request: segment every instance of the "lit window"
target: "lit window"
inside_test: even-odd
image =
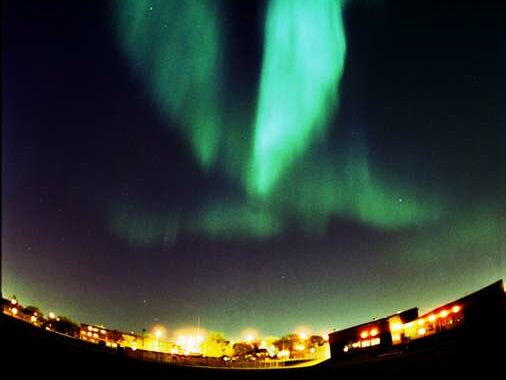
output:
[[[425,328],[421,328],[419,329],[418,330],[418,335],[424,335],[426,333],[426,329]]]
[[[371,339],[371,346],[379,345],[380,343],[380,338],[375,338]]]
[[[441,317],[444,318],[448,315],[448,311],[446,310],[442,310],[440,314]]]
[[[418,325],[423,325],[425,322],[425,320],[423,319],[419,319],[417,322]]]
[[[361,347],[369,347],[371,345],[371,341],[369,340],[364,340],[362,341],[361,342]]]
[[[93,327],[92,326],[88,326],[88,330],[91,331],[93,330]]]
[[[367,338],[369,335],[367,331],[363,331],[362,333],[361,331],[360,337],[363,339]]]
[[[430,323],[431,322],[435,321],[437,317],[435,316],[437,315],[431,314],[428,319],[429,319]]]
[[[451,310],[452,310],[453,313],[456,313],[460,311],[460,307],[458,305],[454,305],[456,306],[453,306]]]
[[[394,323],[391,328],[393,332],[394,331],[398,331],[401,330],[403,326],[401,325],[403,324],[398,323]]]
[[[370,335],[373,337],[377,335],[378,333],[378,329],[376,328],[374,328],[370,330]]]
[[[401,339],[400,334],[393,334],[392,336],[392,340],[395,341],[400,341]]]
[[[359,342],[356,342],[352,343],[352,345],[353,348],[357,348],[361,345],[360,344]]]

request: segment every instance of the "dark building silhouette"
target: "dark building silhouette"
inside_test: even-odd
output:
[[[467,296],[441,306],[419,316],[417,307],[405,311],[329,334],[329,340],[332,361],[338,362],[352,358],[370,358],[382,356],[389,354],[400,354],[418,349],[427,349],[438,345],[452,343],[457,345],[460,350],[471,352],[476,348],[498,339],[502,341],[504,333],[505,310],[506,300],[503,281],[500,280]]]

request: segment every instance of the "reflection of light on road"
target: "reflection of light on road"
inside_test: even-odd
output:
[[[309,367],[314,366],[328,359],[329,358],[323,358],[319,359],[311,360],[305,362],[293,365],[290,365],[289,369],[290,368],[296,368]]]

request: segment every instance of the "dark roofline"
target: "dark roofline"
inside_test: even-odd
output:
[[[450,301],[431,310],[423,314],[421,317],[425,316],[438,310],[446,307],[450,304],[460,303],[465,304],[472,304],[478,302],[487,294],[502,291],[506,300],[506,295],[503,280],[501,279],[489,285],[470,294],[456,300]],[[410,309],[407,309],[401,312],[392,314],[383,318],[367,322],[340,330],[329,333],[329,336],[335,334],[350,331],[376,323],[381,323],[386,320],[397,315],[407,314],[416,310],[417,317],[415,319],[419,317],[418,314],[418,307],[414,307]]]
[[[506,299],[506,293],[504,293],[505,288],[504,287],[503,280],[501,279],[476,291],[458,299],[448,302],[430,310],[424,313],[421,317],[424,317],[428,315],[434,313],[438,313],[442,309],[444,309],[453,304],[458,304],[467,306],[482,302],[484,298],[492,296],[493,297],[502,292]]]
[[[503,280],[501,279],[481,289],[463,297],[451,302],[463,302],[465,303],[471,301],[475,301],[481,296],[487,293],[492,292],[495,290],[499,290],[500,289],[504,292],[505,288],[504,287]]]

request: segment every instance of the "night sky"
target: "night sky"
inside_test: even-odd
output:
[[[251,326],[264,335],[284,335],[304,324],[319,334],[360,323],[417,305],[422,312],[506,277],[506,41],[505,4],[500,2],[332,1],[138,1],[3,1],[2,10],[2,296],[15,295],[24,302],[83,321],[136,332],[160,323],[170,330],[199,325],[234,338]]]

